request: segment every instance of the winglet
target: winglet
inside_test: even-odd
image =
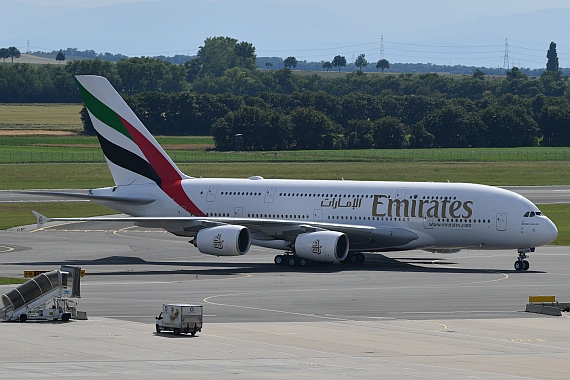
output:
[[[44,226],[45,224],[46,223],[50,221],[50,219],[34,210],[32,210],[32,213],[36,216],[37,220],[37,228],[40,228]]]

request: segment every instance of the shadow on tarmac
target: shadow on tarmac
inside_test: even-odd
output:
[[[355,272],[362,271],[395,272],[444,273],[470,274],[493,273],[546,273],[539,271],[530,271],[520,272],[515,270],[495,269],[454,268],[449,266],[457,263],[446,259],[433,260],[424,258],[400,258],[396,259],[387,257],[381,254],[374,254],[367,257],[367,261],[362,264],[334,263],[317,263],[313,266],[305,267],[291,267],[287,265],[277,265],[272,263],[244,262],[234,263],[196,262],[148,261],[139,257],[129,256],[112,256],[90,260],[67,260],[63,262],[45,261],[8,263],[4,265],[59,266],[63,264],[82,267],[103,265],[130,266],[124,270],[119,270],[96,272],[91,272],[88,276],[137,275],[170,275],[174,274],[223,276],[232,275],[239,275],[257,273],[288,273],[292,272],[311,273],[335,273],[348,271]],[[180,269],[150,270],[146,269],[136,270],[137,265],[149,265],[158,266],[181,267]]]

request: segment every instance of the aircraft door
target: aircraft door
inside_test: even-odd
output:
[[[318,222],[322,222],[323,218],[323,211],[320,209],[315,209],[313,212],[313,221]]]
[[[214,202],[215,200],[218,188],[218,186],[210,186],[208,190],[207,197],[207,202]]]
[[[424,228],[427,229],[433,229],[433,218],[429,217],[424,217],[423,221],[424,223]]]
[[[507,214],[505,213],[498,213],[496,217],[496,227],[498,231],[505,231],[507,228]]]
[[[189,216],[189,214],[186,209],[185,207],[179,206],[177,209],[177,215],[178,217],[182,217]]]
[[[276,187],[268,187],[265,194],[265,203],[273,203],[274,197],[276,191]]]
[[[241,207],[235,207],[234,210],[234,217],[237,218],[241,218],[243,215],[243,208]]]

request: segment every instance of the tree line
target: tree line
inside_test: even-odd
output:
[[[0,102],[81,102],[73,75],[82,74],[104,75],[125,96],[128,102],[154,135],[214,135],[217,149],[226,150],[235,148],[235,134],[244,134],[243,149],[269,150],[288,149],[455,147],[566,145],[570,144],[570,87],[568,78],[561,75],[556,56],[556,65],[538,78],[531,78],[516,67],[508,71],[505,78],[488,77],[478,69],[471,76],[456,77],[433,74],[365,74],[361,70],[331,79],[317,74],[299,74],[287,68],[276,70],[259,70],[256,66],[255,46],[227,37],[208,38],[195,57],[182,66],[147,57],[123,59],[115,63],[98,59],[68,62],[65,66],[0,65]],[[367,63],[364,55],[359,55],[358,63],[362,69]],[[331,60],[339,65],[345,64],[340,55]],[[87,118],[85,118],[87,132],[91,132]]]

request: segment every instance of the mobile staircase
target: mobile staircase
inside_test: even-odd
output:
[[[2,307],[0,311],[0,318],[5,321],[18,321],[23,322],[36,319],[47,320],[55,320],[60,319],[64,321],[77,317],[76,303],[68,298],[80,298],[80,267],[61,266],[61,269],[39,274],[25,283],[2,295]]]

